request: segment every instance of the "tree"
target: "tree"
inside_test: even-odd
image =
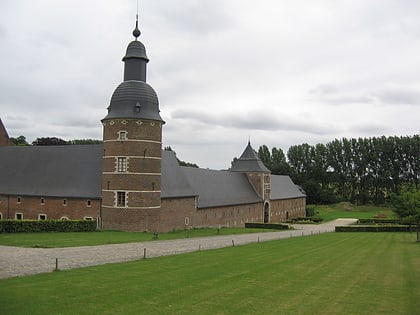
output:
[[[44,137],[40,138],[37,138],[34,142],[33,140],[32,145],[37,146],[43,146],[62,145],[67,145],[67,143],[65,140],[55,137]]]
[[[26,140],[26,137],[21,135],[22,136],[20,136],[16,138],[11,137],[10,140],[13,145],[18,146],[29,146],[29,144]]]
[[[71,145],[87,145],[98,144],[102,144],[103,142],[102,140],[92,139],[76,139],[72,140],[69,140],[67,143]]]
[[[420,242],[420,190],[413,186],[400,192],[400,194],[392,194],[392,202],[394,210],[398,217],[407,221],[407,222],[411,222],[416,223],[417,227],[417,242]]]

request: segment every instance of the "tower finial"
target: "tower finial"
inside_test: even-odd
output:
[[[141,33],[138,27],[138,0],[137,2],[137,6],[136,21],[136,25],[134,31],[133,29],[133,33],[132,33],[136,40],[137,40],[137,39],[140,35]]]

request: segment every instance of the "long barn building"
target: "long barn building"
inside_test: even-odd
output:
[[[0,219],[76,219],[97,220],[98,228],[140,231],[164,231],[195,227],[242,226],[247,222],[279,222],[295,217],[305,216],[306,196],[291,180],[288,176],[272,175],[255,153],[249,142],[239,159],[235,159],[230,170],[212,170],[180,166],[173,152],[162,150],[162,127],[164,122],[160,115],[157,93],[146,81],[148,59],[144,45],[138,39],[140,32],[137,26],[133,32],[135,39],[129,43],[124,58],[124,79],[112,95],[107,115],[102,119],[103,131],[103,145],[26,146],[11,146],[7,132],[0,119]]]

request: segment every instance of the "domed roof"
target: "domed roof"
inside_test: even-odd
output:
[[[145,61],[149,61],[149,60],[146,54],[146,50],[144,44],[141,42],[136,40],[131,42],[130,42],[127,48],[126,53],[122,60],[124,61],[129,58],[141,58],[147,60]]]
[[[121,83],[116,89],[112,95],[107,116],[103,119],[118,118],[134,118],[155,120],[164,122],[159,113],[159,103],[157,95],[153,88],[143,81],[129,80]]]

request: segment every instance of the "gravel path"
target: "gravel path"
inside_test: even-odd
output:
[[[337,219],[337,220],[318,225],[293,225],[296,230],[286,231],[220,236],[193,238],[174,240],[152,241],[145,242],[105,245],[46,249],[40,248],[24,248],[8,246],[0,246],[0,278],[6,278],[48,272],[55,270],[57,260],[59,270],[78,268],[97,265],[143,259],[145,252],[147,258],[185,253],[200,250],[205,250],[273,240],[330,232],[334,231],[335,226],[347,225],[353,223],[357,219]]]

